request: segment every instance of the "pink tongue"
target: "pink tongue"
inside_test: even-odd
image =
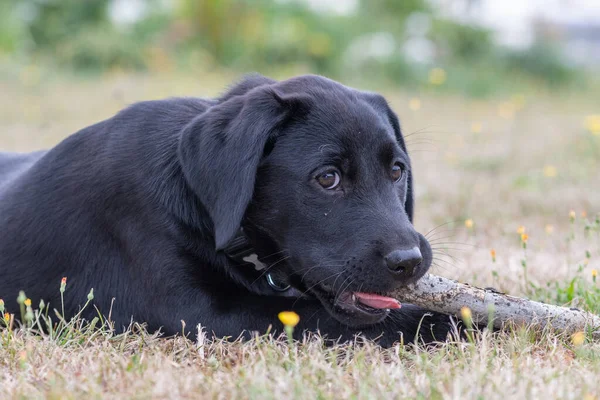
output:
[[[366,305],[375,309],[398,309],[402,307],[399,301],[393,298],[383,296],[369,293],[355,292],[354,294],[360,303]]]

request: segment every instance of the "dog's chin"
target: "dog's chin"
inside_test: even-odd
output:
[[[390,313],[390,309],[384,308],[374,308],[362,303],[356,293],[351,291],[347,291],[337,294],[330,288],[320,285],[312,285],[308,291],[319,300],[330,315],[341,323],[351,327],[362,327],[379,323],[383,321]],[[399,303],[398,306],[392,308],[399,308]]]

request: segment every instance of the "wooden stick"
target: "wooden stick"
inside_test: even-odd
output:
[[[399,301],[414,304],[430,310],[442,313],[460,316],[462,307],[467,307],[471,310],[473,323],[487,326],[489,316],[493,315],[493,327],[502,328],[506,323],[523,324],[532,324],[540,326],[550,326],[558,331],[569,333],[592,330],[592,336],[596,339],[600,339],[600,317],[596,315],[578,309],[551,305],[504,294],[491,289],[482,289],[434,275],[426,275],[416,283],[397,290],[393,294]]]

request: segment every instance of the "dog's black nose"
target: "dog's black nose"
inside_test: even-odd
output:
[[[423,258],[420,249],[416,246],[407,250],[395,250],[390,253],[384,258],[387,266],[393,273],[408,277],[412,276],[415,268],[422,262]]]

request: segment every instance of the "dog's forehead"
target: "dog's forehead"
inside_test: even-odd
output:
[[[305,126],[301,128],[303,142],[312,149],[334,148],[344,152],[356,152],[365,153],[364,148],[379,148],[383,146],[397,144],[393,129],[386,116],[369,104],[363,101],[352,99],[347,101],[343,98],[336,97],[327,101],[322,101],[314,112],[311,112],[305,122]]]
[[[288,94],[299,93],[312,99],[309,113],[288,128],[280,141],[280,149],[283,148],[287,157],[294,155],[300,159],[317,163],[322,160],[341,158],[347,159],[355,164],[381,157],[383,152],[402,152],[395,136],[394,129],[386,112],[374,99],[373,95],[350,88],[322,77],[304,76],[280,83],[280,89]]]
[[[398,154],[401,150],[396,141],[391,125],[386,126],[383,120],[371,114],[353,111],[347,113],[331,111],[320,115],[312,115],[304,121],[297,124],[283,135],[280,145],[275,145],[276,153],[274,163],[279,165],[285,169],[294,167],[298,173],[310,173],[316,169],[325,165],[338,165],[347,170],[362,170],[362,177],[378,170],[379,166],[386,162],[392,154]]]

